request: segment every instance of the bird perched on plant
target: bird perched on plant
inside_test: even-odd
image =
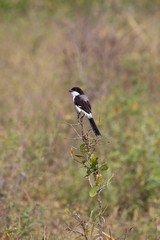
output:
[[[73,102],[78,113],[78,117],[81,112],[84,113],[84,114],[88,119],[93,130],[96,136],[100,136],[101,135],[99,130],[92,116],[91,107],[90,103],[88,98],[84,93],[79,87],[74,87],[68,91],[72,94],[73,98]]]

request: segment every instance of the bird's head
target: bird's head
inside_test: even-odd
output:
[[[78,87],[74,87],[68,91],[74,96],[82,95],[85,93],[82,91],[83,90]]]

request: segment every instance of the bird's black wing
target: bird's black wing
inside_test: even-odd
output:
[[[75,97],[74,101],[75,105],[82,109],[84,111],[89,114],[90,112],[91,114],[91,106],[87,97],[88,96],[83,95],[79,95]]]

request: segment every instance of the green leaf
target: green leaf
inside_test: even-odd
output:
[[[98,186],[94,186],[89,192],[89,196],[92,197],[96,196],[97,192],[99,188]]]
[[[98,157],[96,157],[93,153],[90,158],[90,166],[92,169],[96,169],[96,168]]]
[[[109,169],[107,168],[109,168],[107,164],[103,164],[100,168],[101,171],[105,171]]]
[[[80,145],[80,151],[83,155],[85,152],[85,144],[84,143]]]
[[[88,168],[87,173],[86,177],[87,177],[93,172],[89,169]]]
[[[100,185],[102,182],[102,175],[101,174],[97,174],[96,177],[96,185]]]

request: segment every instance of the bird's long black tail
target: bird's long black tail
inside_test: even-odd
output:
[[[101,135],[98,128],[97,127],[95,122],[93,118],[88,118],[91,126],[96,136],[100,136]]]

